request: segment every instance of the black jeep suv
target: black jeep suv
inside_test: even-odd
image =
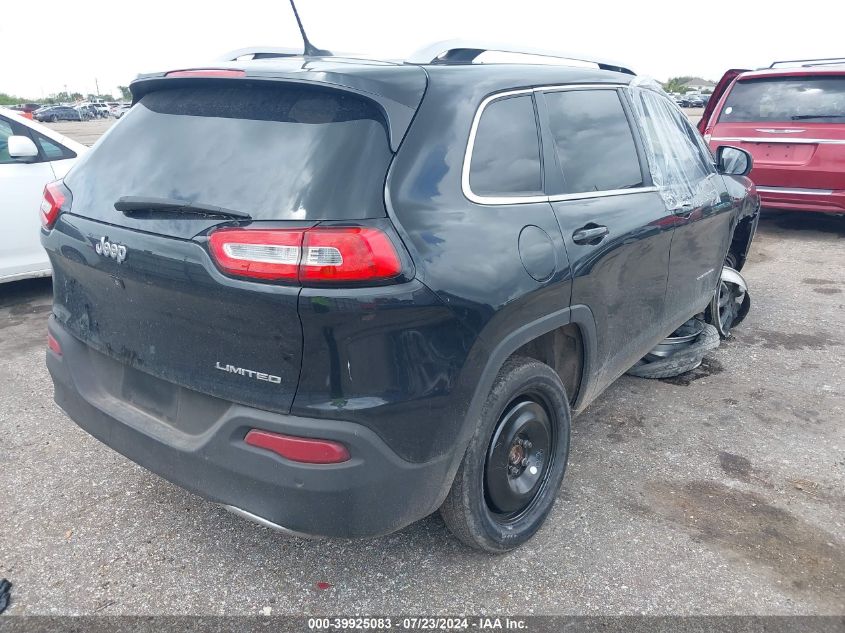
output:
[[[439,509],[452,532],[471,546],[495,552],[514,548],[535,534],[553,505],[568,461],[571,411],[579,411],[667,335],[710,303],[728,251],[741,266],[756,225],[757,198],[746,178],[751,161],[741,150],[725,149],[715,161],[695,130],[668,97],[620,66],[597,63],[595,68],[524,64],[473,64],[482,49],[462,47],[411,64],[282,55],[142,76],[132,83],[134,107],[64,179],[45,189],[42,239],[54,269],[54,299],[46,356],[58,403],[84,430],[141,465],[252,520],[290,533],[342,537],[384,535]]]

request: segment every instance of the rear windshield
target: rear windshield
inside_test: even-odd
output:
[[[729,94],[719,119],[720,122],[780,122],[797,121],[845,123],[845,76],[817,76],[813,77],[783,77],[738,81]]]
[[[384,115],[374,102],[345,92],[291,84],[267,86],[238,81],[238,86],[215,84],[161,90],[147,94],[131,109],[69,175],[66,182],[74,194],[74,213],[98,218],[115,217],[114,203],[124,195],[172,199],[217,206],[246,213],[254,219],[305,220],[351,219],[385,216],[383,193],[385,177],[392,156]]]

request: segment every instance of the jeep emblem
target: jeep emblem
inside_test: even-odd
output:
[[[109,242],[104,235],[95,246],[95,251],[100,255],[114,259],[119,263],[125,260],[127,255],[127,249],[124,245],[110,242]]]

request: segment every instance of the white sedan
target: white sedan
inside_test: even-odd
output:
[[[50,182],[64,177],[79,155],[85,152],[88,148],[42,125],[19,116],[11,110],[0,108],[0,214],[4,228],[0,235],[0,283],[27,278],[51,275],[49,260],[40,243],[40,208],[44,186]]]

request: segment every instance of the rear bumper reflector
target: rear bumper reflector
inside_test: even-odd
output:
[[[60,344],[56,338],[48,331],[47,338],[48,349],[57,355],[62,357],[62,349]]]
[[[340,463],[350,460],[349,450],[341,443],[329,440],[298,437],[269,432],[256,429],[252,429],[246,435],[244,441],[248,445],[269,450],[289,460],[302,463],[319,464],[331,464]]]

